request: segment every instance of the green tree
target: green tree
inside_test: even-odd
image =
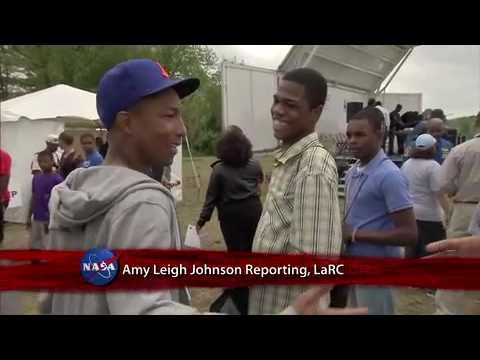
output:
[[[198,77],[202,84],[199,90],[184,101],[184,118],[190,140],[195,151],[211,153],[212,149],[211,143],[219,133],[221,108],[220,101],[220,85],[218,69],[218,60],[213,50],[206,46],[198,45],[112,45],[106,46],[86,45],[15,45],[13,46],[0,46],[0,96],[4,99],[11,97],[13,87],[19,92],[26,93],[39,90],[62,83],[68,85],[95,92],[101,77],[108,69],[120,62],[135,58],[148,58],[157,60],[165,67],[172,77]]]

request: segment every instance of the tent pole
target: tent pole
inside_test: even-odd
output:
[[[308,57],[305,61],[302,67],[306,67],[311,61],[311,60],[313,57],[316,51],[319,46],[320,45],[314,45]]]
[[[194,176],[197,188],[198,189],[202,188],[201,187],[200,182],[193,159],[193,158],[190,147],[188,135],[186,133],[185,137],[188,151],[191,163]]]
[[[389,79],[385,86],[379,91],[374,93],[378,94],[382,94],[381,93],[386,91],[386,89],[391,82],[394,78],[398,72],[412,52],[414,48],[410,48],[395,70],[391,77]]]

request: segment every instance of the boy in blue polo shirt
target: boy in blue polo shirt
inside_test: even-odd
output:
[[[83,149],[85,153],[86,158],[82,166],[86,168],[93,166],[98,166],[102,164],[104,159],[101,154],[97,150],[95,137],[89,133],[81,134],[80,141]]]
[[[355,115],[349,122],[347,129],[347,136],[350,148],[358,161],[348,172],[346,176],[346,201],[343,234],[344,240],[347,244],[347,256],[382,257],[401,257],[401,247],[415,245],[417,238],[417,230],[413,207],[406,180],[400,170],[385,154],[381,148],[383,137],[383,117],[380,111],[374,108],[366,108]],[[348,300],[349,305],[354,304],[361,306],[368,306],[370,314],[394,314],[393,294],[391,288],[371,286],[353,286],[349,289]]]

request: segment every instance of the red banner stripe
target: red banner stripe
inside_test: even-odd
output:
[[[386,258],[349,258],[335,259],[305,255],[289,255],[254,253],[236,253],[196,250],[167,250],[149,249],[143,250],[112,250],[118,257],[120,265],[116,279],[108,286],[95,286],[88,283],[80,274],[80,261],[86,252],[80,251],[58,251],[6,250],[0,251],[0,291],[19,290],[80,291],[152,290],[183,287],[239,287],[261,285],[360,284],[364,285],[407,286],[429,288],[480,290],[480,259],[470,258],[435,258],[410,260]],[[245,273],[248,266],[254,269],[276,268],[284,266],[288,269],[305,267],[310,272],[310,276],[289,275],[285,271],[264,276]],[[190,275],[193,266],[215,268],[221,267],[230,268],[238,267],[242,273],[231,275]],[[177,277],[152,273],[154,268],[174,269],[184,266],[188,274]],[[148,277],[121,274],[127,264],[129,268],[136,267],[145,267],[151,270]],[[314,275],[313,270],[330,266],[342,265],[344,274]]]

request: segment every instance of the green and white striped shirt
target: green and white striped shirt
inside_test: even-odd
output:
[[[316,133],[312,133],[287,148],[282,148],[276,156],[269,189],[262,216],[257,227],[253,245],[253,252],[292,254],[308,254],[336,256],[340,254],[342,245],[340,212],[337,193],[338,179],[337,169],[334,159],[321,144]],[[305,290],[305,286],[259,286],[250,288],[249,314],[272,314],[277,313],[287,308],[298,295]]]

